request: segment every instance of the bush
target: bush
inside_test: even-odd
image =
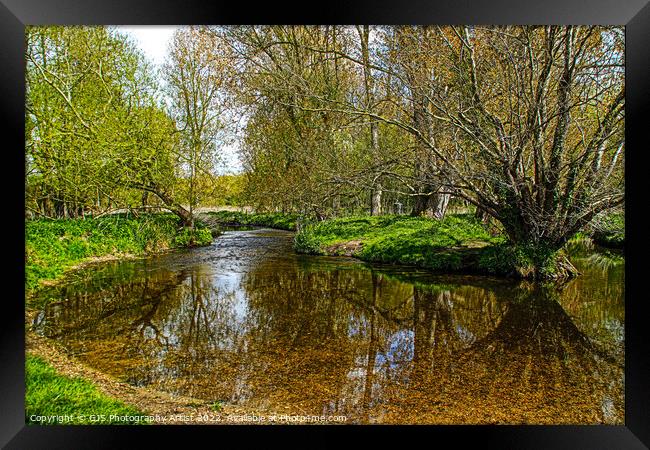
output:
[[[211,231],[206,228],[197,228],[192,229],[190,228],[184,228],[178,233],[174,239],[175,247],[192,247],[209,245],[212,241],[213,237]]]
[[[313,225],[307,225],[300,231],[302,232],[297,233],[294,239],[294,248],[298,253],[311,254],[317,255],[322,253],[320,246],[320,242],[315,233]]]

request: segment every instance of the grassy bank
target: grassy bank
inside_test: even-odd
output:
[[[80,378],[72,378],[58,374],[56,370],[39,357],[28,355],[26,359],[26,387],[25,408],[26,424],[62,424],[66,425],[75,424],[131,424],[146,423],[139,418],[145,414],[133,407],[111,398],[103,394],[91,383]],[[49,422],[37,420],[35,416],[49,416]]]
[[[97,257],[131,255],[138,256],[162,251],[171,248],[210,244],[212,237],[210,231],[205,228],[198,228],[193,231],[179,226],[178,218],[171,214],[153,214],[138,217],[110,216],[94,219],[45,220],[31,220],[26,222],[25,244],[26,248],[26,287],[28,291],[37,288],[41,282],[55,280],[61,277],[67,269]]]
[[[298,252],[311,254],[352,256],[371,262],[406,264],[442,271],[472,271],[487,272],[479,267],[481,256],[487,248],[503,244],[506,239],[502,236],[492,236],[481,223],[470,215],[449,215],[441,221],[418,217],[401,216],[359,217],[342,218],[306,225],[296,237],[294,246]]]
[[[207,214],[210,218],[225,226],[258,226],[286,230],[292,231],[296,229],[297,222],[299,217],[297,214],[273,213],[247,213],[235,211],[208,212]]]

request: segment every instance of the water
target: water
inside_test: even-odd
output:
[[[345,415],[348,423],[600,423],[623,424],[624,415],[624,259],[597,252],[584,252],[572,259],[584,275],[560,286],[526,283],[487,277],[437,276],[412,268],[368,265],[354,259],[297,255],[292,252],[293,233],[260,229],[225,232],[210,246],[147,259],[107,264],[81,272],[65,286],[44,291],[34,304],[48,303],[35,317],[34,330],[58,342],[82,362],[129,383],[212,401],[219,401],[254,410],[296,415]]]

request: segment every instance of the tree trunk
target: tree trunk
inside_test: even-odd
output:
[[[169,210],[175,214],[181,219],[183,226],[189,227],[193,227],[194,219],[193,214],[178,203],[176,202],[166,193],[150,187],[146,187],[145,190],[154,194],[165,204],[165,208]]]
[[[144,208],[145,210],[148,203],[149,192],[147,191],[143,191],[141,201],[143,210]]]
[[[450,194],[433,193],[435,194],[423,194],[416,196],[412,212],[412,216],[423,216],[433,218],[440,220],[443,219],[446,214],[450,198]]]
[[[339,217],[338,216],[340,212],[340,202],[341,202],[340,198],[340,194],[335,194],[332,200],[332,202],[333,212],[335,217]]]
[[[371,72],[370,63],[369,45],[370,29],[368,25],[357,28],[361,41],[361,49],[363,64],[364,81],[366,108],[369,112],[375,108],[374,83],[374,79]],[[374,179],[371,194],[371,202],[370,215],[382,215],[382,210],[381,205],[382,191],[381,178],[378,174]],[[375,166],[378,167],[380,162],[379,151],[379,133],[377,121],[373,120],[369,123],[370,133],[370,148]]]
[[[372,192],[371,205],[371,215],[382,215],[382,206],[381,202],[382,196],[382,188],[381,184],[377,181]]]
[[[542,236],[536,235],[534,226],[528,226],[521,218],[513,218],[509,220],[501,220],[511,245],[517,250],[514,254],[512,263],[516,275],[522,278],[538,280],[561,279],[567,279],[579,275],[578,271],[569,260],[567,256],[562,249],[564,242],[556,239],[552,240]]]

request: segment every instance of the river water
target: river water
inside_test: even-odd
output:
[[[293,233],[275,230],[227,231],[207,247],[178,251],[157,257],[105,264],[79,272],[64,285],[43,291],[33,304],[43,304],[33,323],[35,331],[62,344],[67,351],[84,363],[131,384],[262,411],[295,415],[343,415],[348,423],[427,423],[431,424],[522,423],[624,423],[624,259],[617,255],[595,250],[578,252],[572,260],[583,274],[569,283],[544,285],[478,276],[441,276],[413,268],[369,265],[350,258],[297,255],[292,251]]]

